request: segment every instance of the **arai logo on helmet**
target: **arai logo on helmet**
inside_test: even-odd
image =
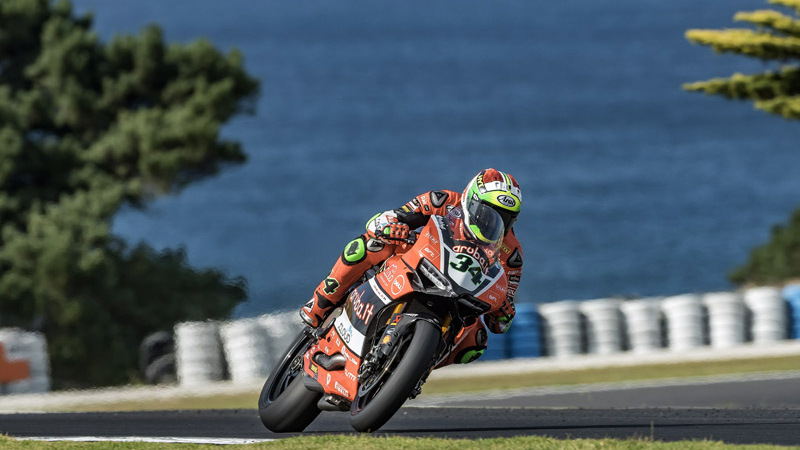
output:
[[[507,195],[501,195],[497,197],[497,201],[504,206],[508,207],[512,207],[516,206],[516,200],[511,197]]]

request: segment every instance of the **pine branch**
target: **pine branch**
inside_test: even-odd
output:
[[[769,0],[768,3],[783,6],[794,9],[800,15],[800,0]]]
[[[751,12],[743,12],[737,13],[734,17],[734,21],[747,22],[760,27],[765,27],[777,32],[796,37],[800,37],[800,21],[789,16],[773,10],[759,10]]]
[[[732,53],[765,59],[785,60],[790,59],[800,59],[800,38],[790,37],[780,37],[765,33],[760,33],[746,29],[707,30],[693,29],[686,32],[686,38],[692,42],[703,45],[709,46],[718,53]]]
[[[780,115],[788,119],[800,120],[800,96],[794,96],[790,97],[783,96],[768,100],[755,102],[755,107],[767,112]]]
[[[783,67],[780,72],[768,72],[761,74],[751,75],[735,74],[728,78],[716,78],[705,81],[684,84],[683,88],[688,91],[703,92],[709,95],[721,95],[730,99],[747,99],[757,101],[764,101],[782,97],[800,95],[800,67]]]

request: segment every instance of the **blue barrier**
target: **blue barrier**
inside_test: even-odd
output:
[[[793,339],[800,339],[800,284],[792,284],[785,287],[782,292],[783,297],[787,301],[790,312],[788,316],[789,328],[789,337]]]
[[[488,347],[480,359],[482,361],[507,359],[511,357],[509,346],[508,344],[509,338],[509,334],[494,334],[488,331]]]
[[[516,315],[511,328],[508,333],[509,337],[510,357],[514,358],[529,357],[538,357],[542,355],[541,340],[541,322],[536,304],[532,303],[521,303],[516,305]]]

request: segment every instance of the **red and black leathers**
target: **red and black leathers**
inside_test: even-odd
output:
[[[451,209],[460,206],[461,194],[453,191],[441,190],[428,192],[417,196],[402,207],[376,215],[367,224],[367,231],[346,245],[344,251],[334,265],[329,276],[324,279],[315,290],[313,297],[302,309],[301,314],[310,325],[318,326],[327,314],[339,304],[348,290],[368,269],[381,263],[393,254],[404,252],[402,240],[408,236],[407,230],[418,228],[426,224],[431,215],[445,216]],[[486,325],[494,334],[507,331],[515,314],[514,297],[520,280],[523,261],[522,249],[512,229],[507,231],[499,251],[500,260],[506,274],[508,283],[507,297],[501,310],[483,315]],[[450,358],[441,365],[470,362],[480,356],[486,347],[486,331],[480,320],[464,329],[458,338],[456,349],[452,352]]]

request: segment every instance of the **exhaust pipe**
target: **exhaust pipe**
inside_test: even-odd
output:
[[[313,359],[317,364],[323,368],[328,371],[343,369],[345,366],[347,360],[345,356],[340,353],[330,356],[323,353],[319,353],[314,355]]]

